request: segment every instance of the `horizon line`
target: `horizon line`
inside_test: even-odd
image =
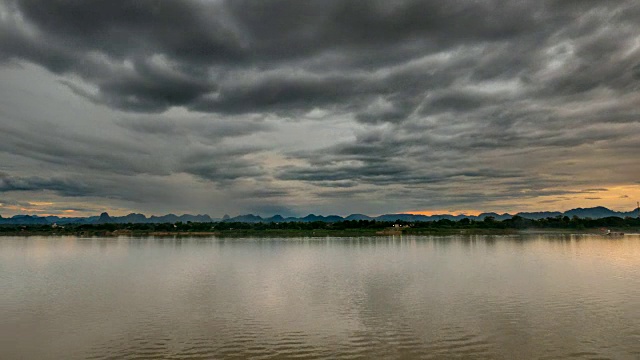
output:
[[[20,216],[54,217],[65,218],[79,218],[98,217],[105,213],[111,217],[123,217],[134,214],[138,215],[142,215],[147,218],[154,217],[161,217],[171,215],[180,217],[185,215],[194,216],[208,216],[213,219],[217,218],[221,219],[228,215],[231,218],[250,215],[265,218],[280,216],[284,218],[303,218],[310,215],[327,217],[332,216],[337,216],[345,218],[354,215],[363,215],[369,217],[374,218],[386,215],[406,215],[425,216],[429,217],[434,216],[465,216],[476,217],[485,214],[510,215],[516,215],[522,213],[540,213],[551,212],[564,213],[572,210],[587,209],[603,208],[613,212],[623,213],[637,211],[638,207],[628,210],[617,210],[604,206],[594,206],[590,207],[577,207],[564,210],[547,210],[506,212],[490,211],[468,210],[457,211],[457,210],[450,211],[430,210],[421,211],[417,210],[413,211],[389,212],[375,215],[369,215],[361,212],[357,212],[344,215],[340,215],[335,213],[323,214],[311,212],[305,215],[284,215],[277,213],[270,215],[263,215],[251,212],[238,214],[233,216],[226,213],[222,216],[217,217],[206,213],[193,214],[189,213],[178,214],[173,212],[166,213],[161,215],[153,214],[148,215],[141,212],[130,212],[123,215],[111,215],[107,209],[98,214],[88,215],[79,215],[75,216],[69,213],[61,214],[16,213],[5,218]],[[3,217],[1,213],[0,217]]]

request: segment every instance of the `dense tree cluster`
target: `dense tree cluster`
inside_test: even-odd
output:
[[[0,232],[7,233],[18,233],[22,232],[33,233],[80,234],[94,234],[120,232],[142,233],[163,232],[171,233],[198,232],[261,231],[313,231],[317,230],[332,231],[366,230],[375,231],[392,228],[394,225],[408,232],[426,230],[459,229],[527,229],[531,228],[550,229],[586,229],[609,228],[619,229],[632,228],[640,228],[640,218],[629,218],[609,217],[596,219],[560,216],[534,220],[515,216],[510,219],[499,221],[492,217],[487,217],[481,221],[466,218],[456,221],[446,219],[424,222],[411,222],[401,221],[393,222],[370,220],[349,220],[331,223],[319,221],[309,222],[258,222],[254,223],[242,222],[224,222],[212,223],[184,222],[158,224],[142,223],[116,224],[112,223],[102,224],[89,224],[57,226],[47,225],[0,225]]]

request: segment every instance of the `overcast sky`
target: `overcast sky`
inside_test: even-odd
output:
[[[0,216],[22,213],[79,216],[108,211],[115,216],[137,211],[148,214],[183,213],[285,215],[414,212],[449,212],[561,210],[599,205],[629,211],[640,196],[640,7],[637,0],[401,1],[290,1],[0,0]]]

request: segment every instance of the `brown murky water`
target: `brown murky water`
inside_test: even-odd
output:
[[[632,235],[617,239],[592,236],[534,235],[503,237],[422,237],[297,239],[160,239],[0,238],[0,359],[118,359],[305,358],[348,359],[352,358],[577,359],[640,359],[640,237]]]

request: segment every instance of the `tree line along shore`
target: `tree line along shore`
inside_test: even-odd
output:
[[[0,235],[8,236],[55,235],[95,236],[217,236],[309,236],[394,235],[398,234],[415,235],[494,234],[514,234],[527,230],[536,230],[561,232],[600,233],[604,231],[625,232],[638,232],[640,228],[640,218],[629,218],[609,217],[596,219],[562,216],[551,217],[536,220],[515,216],[511,218],[499,221],[492,217],[488,217],[481,221],[466,218],[456,221],[445,219],[423,222],[360,220],[348,220],[330,223],[318,221],[312,222],[218,222],[214,223],[186,222],[151,224],[153,223],[103,224],[27,225],[0,225]]]

